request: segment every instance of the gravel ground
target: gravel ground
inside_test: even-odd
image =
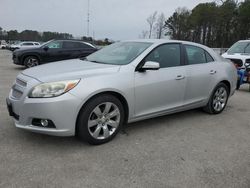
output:
[[[250,184],[250,93],[248,87],[244,87],[231,98],[224,113],[214,116],[206,114],[199,110],[194,110],[135,123],[126,126],[125,132],[120,134],[111,142],[100,146],[92,146],[82,143],[73,137],[60,138],[37,134],[20,130],[14,127],[13,121],[8,115],[5,103],[5,99],[16,76],[23,68],[12,64],[10,51],[0,50],[0,187],[25,187],[29,188],[40,187],[102,187],[127,187],[141,187],[156,188],[165,187],[177,188],[188,187],[193,188],[197,187],[206,188],[214,187],[218,188],[222,187],[249,188]]]

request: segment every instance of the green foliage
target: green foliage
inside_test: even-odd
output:
[[[30,30],[25,30],[19,33],[17,30],[13,30],[7,31],[3,30],[0,26],[0,40],[13,41],[13,40],[24,41],[41,41],[45,42],[54,39],[73,39],[73,35],[66,33],[51,32],[49,31],[41,32]],[[80,39],[83,41],[96,44],[102,46],[111,44],[110,40],[106,38],[107,39],[101,40],[94,40],[92,37],[88,37],[84,36]]]
[[[190,11],[186,9],[182,8],[182,9],[180,8],[176,10],[172,16],[168,18],[169,19],[165,22],[165,26],[168,29],[166,34],[170,36],[173,39],[184,40],[188,40],[190,39],[191,31],[190,22],[189,24]]]
[[[250,38],[250,0],[246,0],[240,3],[234,0],[225,0],[219,5],[214,2],[210,3],[201,3],[194,8],[190,11],[186,9],[177,9],[170,18],[169,17],[165,24],[167,30],[167,34],[173,39],[194,41],[212,47],[229,47],[235,42],[241,39],[245,39]]]
[[[25,30],[19,33],[17,30],[3,31],[2,31],[2,27],[0,30],[0,40],[10,40],[33,41],[45,41],[43,42],[53,39],[72,39],[73,37],[71,34],[65,33],[52,32],[46,31],[48,32],[43,32],[39,33],[38,31],[29,30]],[[3,32],[4,32],[8,33],[5,35],[3,35]]]

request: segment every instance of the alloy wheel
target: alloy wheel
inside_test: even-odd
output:
[[[226,104],[228,96],[226,89],[223,87],[219,87],[216,91],[214,95],[213,102],[213,107],[215,111],[219,112],[223,110]]]
[[[28,68],[33,67],[39,65],[39,63],[37,59],[35,58],[29,58],[27,61],[26,65],[28,66],[26,67],[30,67]]]
[[[106,139],[112,135],[114,134],[120,123],[120,116],[121,116],[119,108],[113,103],[111,102],[105,102],[95,107],[93,111],[90,114],[88,121],[88,130],[91,136],[94,138],[99,140]]]

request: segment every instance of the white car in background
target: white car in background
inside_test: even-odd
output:
[[[3,41],[0,41],[0,49],[6,49],[7,45],[7,44],[5,40],[1,40]]]
[[[17,44],[10,45],[10,50],[13,51],[17,49],[25,49],[37,47],[40,47],[41,44],[39,42],[25,41],[26,42],[22,42]]]
[[[222,54],[222,58],[223,57],[230,60],[236,64],[240,67],[244,68],[245,63],[250,63],[250,40],[241,40],[237,42],[226,52],[227,53]]]

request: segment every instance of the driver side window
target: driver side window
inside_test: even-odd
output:
[[[145,58],[145,62],[150,61],[158,62],[159,63],[161,68],[172,67],[180,66],[181,65],[180,52],[181,52],[179,44],[165,44],[160,46],[155,49]]]
[[[47,44],[48,48],[53,49],[57,49],[62,48],[62,41],[54,41],[50,42],[48,45]]]

